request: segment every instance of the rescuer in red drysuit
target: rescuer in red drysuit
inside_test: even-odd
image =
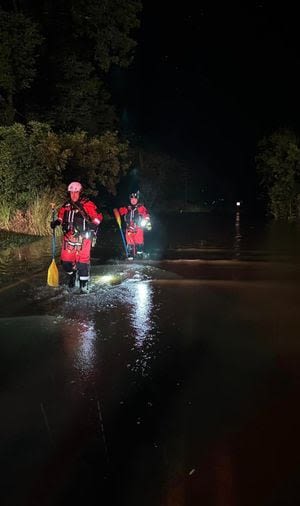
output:
[[[139,191],[132,193],[129,195],[130,203],[127,207],[121,207],[119,210],[120,215],[123,216],[126,229],[125,230],[126,244],[127,242],[128,259],[131,260],[135,257],[142,258],[144,250],[144,230],[151,230],[151,225],[149,213],[145,206],[139,203]]]
[[[68,275],[68,284],[70,288],[75,287],[76,273],[77,270],[80,282],[80,290],[84,293],[88,291],[88,285],[90,269],[90,258],[91,248],[96,239],[97,229],[103,219],[103,215],[97,209],[94,203],[81,195],[82,185],[78,182],[71,182],[68,187],[68,192],[70,192],[70,199],[66,201],[59,210],[57,219],[50,224],[52,229],[61,224],[64,234],[61,255],[61,261],[63,269]]]

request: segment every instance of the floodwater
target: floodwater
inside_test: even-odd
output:
[[[0,305],[1,417],[0,422],[1,506],[122,505],[127,506],[292,506],[300,504],[299,474],[300,470],[300,331],[300,253],[300,230],[297,224],[255,223],[239,214],[228,217],[183,215],[153,219],[153,230],[145,236],[149,260],[125,262],[118,228],[112,222],[103,227],[97,245],[93,251],[91,293],[83,295],[68,291],[63,285],[56,289],[46,286],[47,270],[51,260],[51,242],[48,238],[22,245],[16,237],[14,247],[9,247],[5,233],[1,236],[3,248],[0,254]]]

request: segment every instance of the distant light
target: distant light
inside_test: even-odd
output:
[[[237,207],[240,207],[241,203],[240,201],[237,201],[236,204]]]

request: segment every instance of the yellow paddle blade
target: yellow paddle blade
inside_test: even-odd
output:
[[[121,219],[118,209],[114,208],[116,209],[113,209],[113,212],[114,214],[119,227],[121,227]]]
[[[59,272],[57,266],[55,262],[55,259],[52,259],[52,261],[48,269],[48,273],[47,282],[48,285],[54,287],[58,287],[59,285]]]

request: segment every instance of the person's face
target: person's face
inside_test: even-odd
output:
[[[136,197],[131,197],[130,200],[131,205],[134,206],[137,204],[138,200]]]
[[[72,201],[75,202],[77,202],[79,200],[80,192],[78,191],[74,192],[70,192],[70,196]]]

